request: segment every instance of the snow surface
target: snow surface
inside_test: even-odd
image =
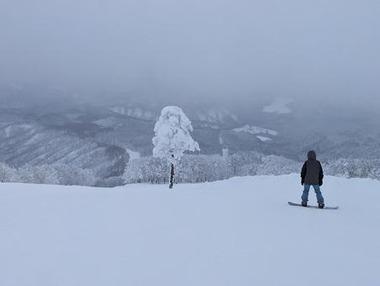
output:
[[[244,132],[249,133],[253,135],[260,134],[265,134],[275,136],[279,135],[278,134],[278,132],[274,130],[264,128],[256,126],[245,125],[242,127],[233,129],[233,131],[238,132]]]
[[[126,115],[132,117],[145,120],[153,120],[155,116],[155,114],[154,113],[150,111],[144,110],[141,108],[136,107],[134,108],[128,108],[120,106],[115,106],[111,108],[110,109],[110,110],[116,113],[123,114],[121,115]]]
[[[272,139],[268,137],[262,136],[256,136],[257,138],[263,142],[273,141],[272,140]]]
[[[233,131],[238,132],[243,132],[248,133],[254,135],[256,135],[256,138],[263,142],[267,142],[272,140],[273,139],[267,136],[258,135],[261,134],[273,136],[277,136],[278,134],[278,132],[274,130],[264,128],[256,126],[245,125],[242,127],[233,129]]]
[[[172,192],[164,185],[130,185],[109,189],[42,185],[0,184],[0,286],[61,286],[84,285],[98,286],[155,285],[290,285],[326,285],[379,285],[380,245],[380,182],[367,179],[350,179],[327,177],[323,189],[327,205],[340,205],[339,211],[298,208],[288,206],[287,201],[299,201],[301,187],[298,175],[282,176],[264,176],[235,178],[214,183],[177,185]],[[310,194],[311,202],[315,203],[314,194]]]
[[[204,112],[197,112],[197,118],[201,121],[203,121],[215,123],[223,123],[227,121],[232,120],[237,122],[238,121],[238,117],[234,114],[230,112],[226,109],[209,109],[208,111]]]

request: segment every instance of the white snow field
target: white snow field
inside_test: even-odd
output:
[[[328,206],[340,205],[340,210],[321,210],[287,206],[288,201],[298,202],[301,194],[301,188],[298,175],[242,177],[213,183],[176,185],[174,191],[170,191],[166,185],[131,185],[110,189],[42,185],[0,184],[0,286],[124,286],[157,285],[161,286],[212,285],[277,285],[342,285],[347,286],[380,285],[380,182],[367,179],[350,179],[327,177],[322,189]],[[315,194],[310,192],[310,202],[315,204]]]

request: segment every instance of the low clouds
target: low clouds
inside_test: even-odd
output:
[[[218,98],[242,99],[253,96],[263,96],[293,98],[321,98],[338,103],[344,98],[346,102],[354,103],[360,98],[378,102],[380,86],[377,78],[380,71],[380,61],[378,53],[380,49],[380,5],[378,1],[289,1],[165,0],[160,1],[148,0],[114,0],[108,1],[70,0],[65,1],[51,0],[3,0],[0,5],[0,76],[3,82],[23,82],[44,84],[73,89],[120,91],[144,91],[153,95],[157,93],[186,97],[191,96]]]

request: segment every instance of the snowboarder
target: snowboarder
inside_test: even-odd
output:
[[[310,188],[312,185],[315,191],[318,203],[319,208],[325,208],[324,199],[321,192],[320,187],[323,183],[323,179],[324,175],[321,163],[316,159],[316,151],[309,151],[307,155],[307,160],[304,164],[302,168],[301,175],[301,183],[304,187],[303,193],[301,198],[302,200],[302,206],[307,207],[309,193]]]

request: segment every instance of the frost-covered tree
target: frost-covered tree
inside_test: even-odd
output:
[[[94,173],[91,169],[84,169],[63,164],[57,164],[53,166],[55,167],[54,168],[60,184],[65,185],[73,185],[94,186],[96,183],[97,179]]]
[[[187,150],[192,152],[200,150],[198,143],[191,138],[191,133],[193,130],[191,122],[182,110],[182,109],[176,106],[168,106],[162,109],[161,114],[154,128],[155,135],[152,141],[154,146],[153,151],[153,157],[163,158],[169,161],[171,166],[170,177],[170,183],[169,187],[172,188],[174,180],[174,170],[175,162],[179,161],[183,155]]]
[[[256,175],[281,175],[285,174],[298,173],[301,167],[300,168],[300,163],[280,156],[272,155],[268,155],[270,156],[264,156],[260,165],[258,166]]]
[[[337,176],[341,176],[351,178],[357,177],[362,178],[371,178],[380,179],[380,160],[376,159],[372,160],[362,159],[351,159],[341,158],[336,160],[327,162],[325,165],[325,173],[331,175]]]
[[[21,182],[25,183],[44,184],[59,184],[59,180],[58,179],[56,170],[50,165],[44,165],[34,166],[26,165],[19,169],[18,170]]]
[[[10,167],[5,164],[0,162],[0,182],[17,182],[18,178],[18,176],[16,170]]]
[[[126,183],[168,183],[168,177],[166,176],[167,164],[166,160],[160,158],[150,157],[142,157],[129,161],[125,172],[124,179]]]
[[[178,169],[178,173],[177,177],[179,181],[184,182],[196,183],[226,179],[232,176],[231,172],[230,174],[229,163],[222,156],[216,155],[187,155],[183,157],[183,158],[177,168]]]

